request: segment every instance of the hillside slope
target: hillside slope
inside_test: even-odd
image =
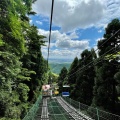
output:
[[[68,69],[69,69],[69,68],[71,64],[72,63],[51,63],[53,62],[49,63],[51,70],[53,73],[59,74],[62,68],[65,67]]]

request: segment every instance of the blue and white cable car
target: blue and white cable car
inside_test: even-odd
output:
[[[70,86],[68,85],[63,85],[63,89],[62,96],[66,97],[69,96],[70,96],[69,90],[70,92]]]

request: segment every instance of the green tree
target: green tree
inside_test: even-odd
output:
[[[66,85],[66,81],[68,70],[67,71],[66,67],[63,67],[61,70],[60,74],[59,75],[58,80],[59,92],[60,94],[62,92],[62,88],[65,82]]]
[[[25,44],[25,40],[21,30],[22,30],[22,22],[19,18],[19,15],[16,13],[19,13],[15,8],[14,4],[19,6],[18,3],[18,1],[1,0],[0,5],[0,24],[0,39],[1,43],[0,52],[0,89],[1,93],[0,96],[0,100],[1,108],[0,108],[2,112],[0,112],[0,117],[6,117],[6,119],[10,119],[8,118],[15,119],[20,119],[22,109],[25,109],[25,106],[24,106],[20,108],[22,101],[20,101],[19,96],[18,86],[23,80],[22,78],[27,79],[22,73],[22,64],[20,61],[20,59],[22,56],[26,51]],[[28,89],[27,89],[24,94],[28,94],[26,93],[30,90]],[[25,85],[24,85],[24,86],[28,87]],[[23,97],[22,94],[21,97]]]
[[[117,65],[119,65],[118,60],[119,59],[115,59],[117,58],[111,60],[107,59],[102,59],[101,63],[99,63],[96,67],[96,74],[95,81],[94,92],[93,105],[95,105],[102,108],[112,112],[115,113],[116,109],[115,107],[118,100],[117,101],[116,86],[117,84],[115,79],[114,78],[115,73],[119,70],[118,69]],[[106,55],[112,54],[117,51],[117,47],[119,42],[119,34],[118,30],[120,29],[120,23],[118,19],[115,19],[110,22],[112,23],[109,23],[105,31],[104,38],[104,39],[99,41],[98,43],[99,55],[100,57],[107,52],[108,53]],[[110,51],[108,52],[106,51]]]
[[[58,76],[60,76],[52,72],[49,72],[49,78],[48,82],[51,84],[52,83],[57,83],[58,81]]]
[[[28,98],[28,93],[31,88],[31,86],[27,86],[27,84],[26,83],[34,79],[32,79],[35,74],[36,73],[37,73],[34,80],[38,82],[41,77],[41,76],[47,68],[42,66],[46,66],[46,62],[43,58],[41,52],[40,46],[44,43],[41,41],[43,40],[39,41],[44,37],[37,34],[37,28],[33,26],[30,27],[29,22],[29,18],[25,15],[29,14],[27,13],[32,14],[31,8],[32,2],[36,1],[34,0],[1,0],[0,3],[0,55],[0,92],[1,90],[0,97],[0,106],[1,104],[0,113],[0,118],[4,118],[6,120],[11,119],[15,119],[19,120],[19,119],[24,117],[24,116],[27,112],[29,105]],[[22,58],[23,60],[24,56],[31,52],[29,50],[30,46],[31,50],[35,50],[32,47],[36,47],[34,48],[38,49],[32,52],[35,52],[34,57],[32,55],[32,59],[37,58],[33,60],[34,64],[35,65],[33,69],[29,69],[27,62],[25,67],[24,68],[25,60],[23,64]],[[38,86],[35,89],[35,95],[37,90],[36,90]],[[30,62],[31,58],[27,58]],[[29,41],[31,42],[30,45],[29,43],[28,45]],[[35,66],[36,68],[38,70],[35,70]],[[32,43],[30,40],[33,40]],[[32,63],[29,65],[33,65]],[[34,83],[36,84],[38,85],[38,83]]]
[[[117,89],[118,98],[120,95],[120,69],[114,76],[115,79],[117,83],[118,83],[116,87]]]
[[[68,74],[68,83],[70,86],[70,96],[73,97],[74,96],[74,92],[76,80],[77,76],[78,64],[78,59],[79,58],[75,57],[71,65],[70,66]]]
[[[79,69],[78,69],[79,71],[77,73],[77,79],[75,89],[76,87],[74,94],[76,98],[76,99],[85,104],[90,105],[92,101],[93,96],[93,92],[94,78],[95,74],[94,65],[92,64],[88,64],[92,61],[96,58],[96,56],[93,49],[90,51],[88,51],[87,49],[85,50],[81,53],[81,59],[79,61]],[[94,56],[91,55],[92,51],[94,54]],[[94,57],[95,55],[95,58]]]
[[[43,75],[46,71],[47,73],[47,63],[42,56],[41,49],[41,45],[43,45],[44,41],[43,43],[43,38],[45,38],[44,36],[40,35],[38,35],[38,31],[36,27],[35,26],[31,26],[27,32],[27,44],[26,42],[27,50],[28,48],[27,54],[24,55],[22,59],[21,59],[23,63],[23,67],[28,69],[28,70],[36,72],[34,73],[36,74],[31,74],[30,77],[31,78],[30,81],[25,82],[29,87],[30,88],[29,97],[29,101],[33,100],[35,103],[36,97],[38,97],[39,92],[40,93],[43,80]]]

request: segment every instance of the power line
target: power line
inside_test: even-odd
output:
[[[100,60],[93,65],[94,66],[103,61],[102,59]],[[109,57],[109,58],[113,56],[112,53]],[[85,70],[89,69],[89,67],[86,69]],[[117,52],[115,50],[115,52],[113,54]],[[104,56],[103,55],[103,57],[104,57]],[[111,64],[111,63],[110,62],[110,64]],[[118,64],[117,63],[117,65],[118,65]],[[91,67],[92,67],[92,66],[91,65]]]
[[[109,38],[98,47],[100,48],[101,47],[107,42],[120,31],[120,29],[118,30]],[[92,54],[92,53],[85,59],[87,60]],[[97,48],[97,49],[93,51],[95,52],[100,49]],[[77,65],[73,70],[77,68],[79,65]]]
[[[109,38],[98,47],[100,48],[101,47],[107,42],[120,31],[120,29],[117,31]],[[95,51],[100,50],[98,48],[94,51],[97,52]],[[89,58],[92,54],[91,54],[87,57]]]
[[[102,61],[104,60],[102,60],[97,62],[94,64],[94,66],[101,62]],[[109,58],[113,56],[112,53],[109,57]],[[113,54],[117,52],[116,50]],[[110,61],[109,63],[111,64]],[[104,57],[104,56],[103,55],[103,57]]]
[[[48,69],[48,65],[49,55],[50,43],[51,37],[51,33],[52,23],[53,13],[54,1],[55,0],[52,0],[51,13],[50,24],[49,37],[48,50],[47,63],[47,67]]]
[[[50,28],[49,32],[50,30],[49,35],[49,39],[48,50],[47,63],[47,67],[48,67],[49,53],[50,46],[51,34],[52,23],[53,11],[54,4],[54,0],[52,0],[51,13],[50,24]],[[104,42],[102,42],[104,43],[100,45],[99,48],[102,46],[109,40],[114,36],[120,31],[120,29],[108,39]],[[93,54],[91,54],[85,59],[87,59]],[[92,61],[88,64],[86,65],[88,65],[92,63]],[[97,51],[99,49],[97,48],[95,51]],[[77,67],[78,67],[77,65],[74,69]],[[85,65],[82,69],[85,67],[86,67]],[[73,72],[73,74],[74,74],[74,73]]]
[[[94,61],[92,61],[85,66],[84,66],[83,68],[79,69],[75,72],[73,74],[70,75],[71,77],[72,75],[78,72],[81,73],[82,71],[88,70],[89,68],[91,68],[92,66],[88,67],[87,66],[90,65],[91,63],[94,63]],[[95,63],[93,66],[97,65],[98,63],[100,63],[100,62],[104,61],[101,59]],[[109,58],[112,57],[112,54],[109,56]],[[116,51],[113,54],[119,51]],[[82,70],[81,72],[78,71]],[[120,47],[120,45],[117,46]],[[102,56],[103,58],[104,56]],[[86,67],[84,68],[84,67]],[[86,69],[86,68],[88,68]],[[111,51],[111,50],[110,51]],[[118,64],[117,64],[118,65]],[[83,69],[83,70],[82,70]]]
[[[93,61],[92,61],[86,65],[80,69],[79,69],[75,72],[70,75],[71,76],[78,72],[78,71],[82,70],[87,67],[93,63],[95,62]],[[105,54],[106,54],[112,50],[117,48],[114,47],[113,48],[106,52],[101,56],[99,57],[102,58],[103,58]],[[120,45],[116,46],[119,47],[120,47]],[[116,52],[116,51],[115,50],[115,52]],[[112,56],[112,55],[111,54],[111,56]],[[94,65],[93,64],[93,66],[94,66]]]

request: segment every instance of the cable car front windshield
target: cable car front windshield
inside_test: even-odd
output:
[[[63,96],[69,96],[70,86],[68,85],[63,85],[62,97]]]

